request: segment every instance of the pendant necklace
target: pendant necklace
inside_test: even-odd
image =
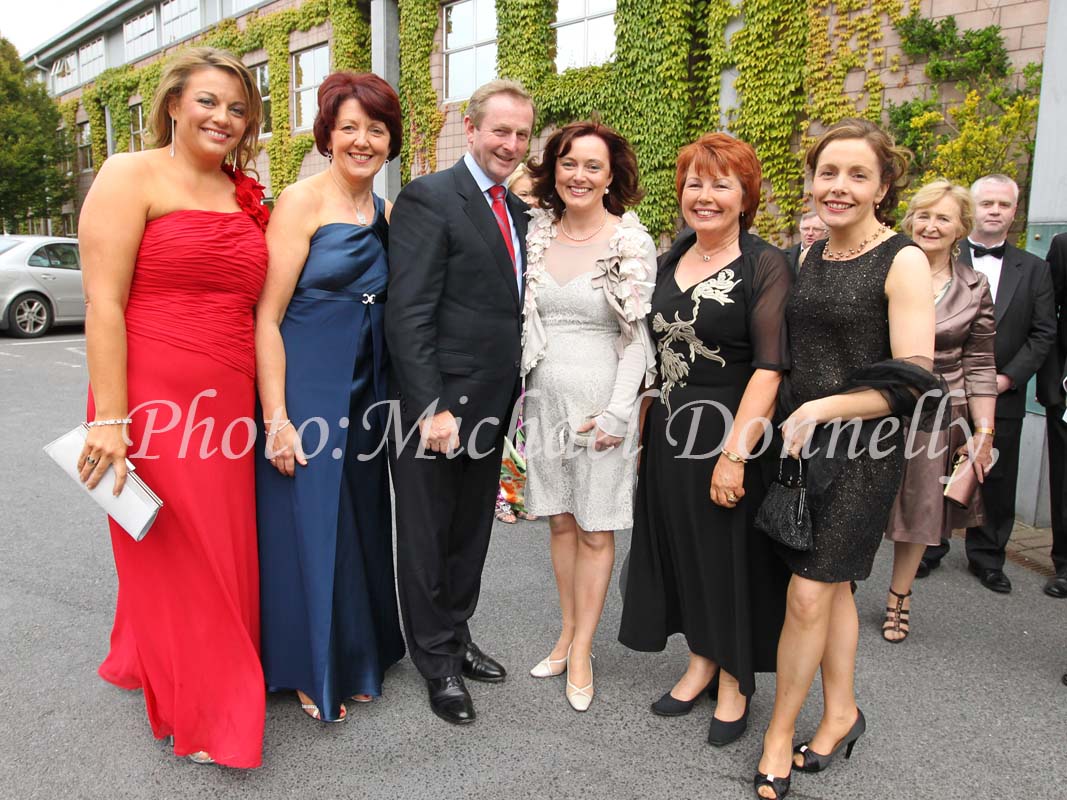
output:
[[[849,248],[846,250],[836,251],[830,250],[828,246],[824,251],[823,255],[824,259],[837,261],[844,260],[860,254],[868,244],[873,242],[884,232],[890,229],[885,225],[880,222],[878,228],[868,237],[863,240],[854,248]]]
[[[564,224],[565,214],[560,218],[560,228],[567,237],[573,241],[578,242],[584,242],[596,236],[606,225],[608,218],[607,210],[605,210],[601,224],[589,235],[582,237],[578,237],[570,233],[566,228]]]
[[[723,245],[708,252],[702,252],[699,246],[694,242],[694,249],[703,262],[707,263],[711,261],[714,256],[730,247],[737,242],[737,237],[728,241]]]
[[[352,198],[350,193],[346,191],[333,172],[332,168],[329,170],[331,177],[341,193],[350,204],[355,213],[358,224],[365,227],[368,223],[367,218],[362,211],[359,206]]]

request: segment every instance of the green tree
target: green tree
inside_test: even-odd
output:
[[[66,169],[70,154],[70,144],[66,136],[59,133],[60,113],[44,84],[36,80],[21,60],[15,47],[7,40],[0,36],[0,221],[6,230],[13,230],[28,217],[58,217],[61,204],[71,197],[71,181]]]

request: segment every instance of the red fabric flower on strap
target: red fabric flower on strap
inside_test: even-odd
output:
[[[236,167],[224,163],[221,168],[228,175],[235,185],[235,198],[240,208],[251,217],[261,230],[265,230],[269,220],[270,212],[269,208],[262,203],[265,195],[265,187]]]

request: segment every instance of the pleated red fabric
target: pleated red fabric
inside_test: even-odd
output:
[[[265,691],[259,655],[259,591],[254,486],[254,346],[253,309],[265,277],[267,253],[262,229],[250,214],[185,210],[148,222],[139,252],[126,311],[128,396],[132,419],[130,455],[138,473],[165,503],[151,531],[138,543],[111,522],[111,535],[119,586],[110,650],[98,673],[106,680],[125,689],[143,689],[149,722],[156,738],[173,735],[176,756],[206,750],[219,764],[244,768],[260,766],[265,709]],[[89,418],[95,413],[90,393]]]

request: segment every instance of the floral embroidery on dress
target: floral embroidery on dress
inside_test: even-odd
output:
[[[695,324],[699,315],[701,301],[705,299],[714,300],[724,306],[734,302],[728,295],[742,280],[734,278],[735,272],[731,269],[722,269],[714,275],[700,282],[690,290],[694,300],[692,319],[687,320],[681,319],[677,310],[674,315],[674,322],[669,322],[658,312],[653,320],[653,331],[665,334],[658,343],[660,358],[660,373],[663,378],[661,386],[661,400],[671,414],[670,393],[675,386],[685,387],[691,364],[699,355],[725,367],[726,361],[719,355],[720,347],[708,348],[695,333]],[[676,342],[688,345],[689,360],[670,346]]]
[[[641,339],[646,353],[646,380],[650,383],[655,379],[656,369],[655,351],[643,321],[651,309],[651,296],[655,283],[646,260],[654,256],[654,245],[645,227],[633,212],[625,212],[608,241],[608,255],[593,264],[597,274],[591,279],[591,287],[604,291],[604,297],[620,321],[620,335],[615,347],[620,355],[635,337]],[[556,236],[556,220],[550,210],[534,208],[527,212],[531,220],[527,231],[522,365],[521,374],[527,375],[543,359],[547,346],[547,338],[537,306],[538,291],[544,281],[544,253]]]

